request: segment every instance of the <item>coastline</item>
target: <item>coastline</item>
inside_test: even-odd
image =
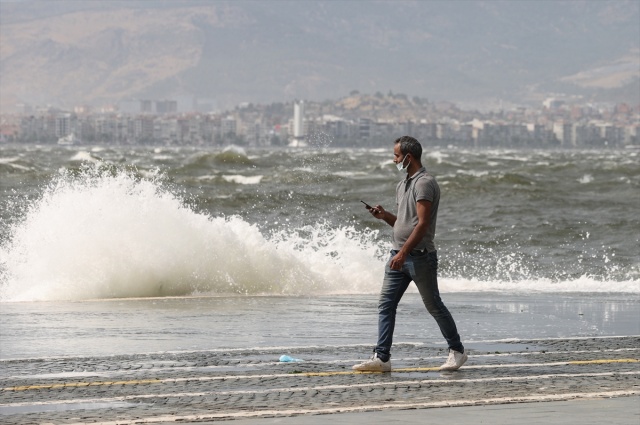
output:
[[[520,340],[484,343],[482,349],[471,346],[470,361],[458,372],[441,372],[437,369],[447,354],[442,347],[401,343],[396,345],[391,374],[352,372],[351,365],[362,353],[362,347],[357,345],[340,348],[291,348],[289,354],[306,361],[298,363],[277,362],[278,349],[248,350],[233,353],[215,352],[173,353],[2,361],[3,388],[0,394],[0,418],[14,424],[45,423],[68,424],[95,423],[99,424],[188,423],[234,420],[241,424],[294,423],[313,424],[335,419],[340,423],[364,420],[403,417],[416,422],[426,410],[450,410],[451,414],[468,415],[480,409],[496,417],[511,416],[517,411],[547,419],[558,409],[573,415],[580,407],[579,400],[610,400],[609,405],[623,405],[627,410],[616,413],[626,421],[637,417],[635,409],[628,407],[640,397],[640,336]]]
[[[393,353],[393,371],[388,374],[356,373],[350,367],[369,355],[375,330],[375,296],[188,298],[57,303],[7,303],[0,312],[3,352],[1,363],[0,420],[7,423],[98,424],[210,423],[228,419],[240,425],[344,423],[423,423],[424,418],[499,424],[513,423],[514,416],[528,423],[637,424],[640,393],[640,334],[636,318],[640,313],[640,300],[637,294],[544,294],[449,293],[442,295],[463,330],[466,347],[471,351],[469,362],[458,372],[438,372],[447,350],[422,308],[418,294],[407,293],[399,311],[398,334]],[[278,362],[283,353],[305,361],[297,363]],[[11,348],[22,355],[6,355]],[[31,348],[18,351],[20,343]]]

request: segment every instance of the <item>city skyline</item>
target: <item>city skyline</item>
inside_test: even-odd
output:
[[[400,134],[410,134],[432,143],[477,147],[507,146],[513,147],[618,147],[638,145],[638,130],[640,126],[640,105],[600,105],[573,103],[553,98],[546,99],[538,108],[515,107],[510,109],[486,112],[462,109],[450,102],[430,102],[426,99],[393,93],[368,95],[355,92],[335,101],[316,102],[303,100],[265,105],[253,104],[240,105],[231,110],[214,113],[178,112],[176,101],[166,99],[161,101],[141,100],[135,112],[123,112],[113,108],[96,111],[81,106],[71,111],[29,108],[17,114],[2,114],[0,125],[1,142],[8,143],[109,144],[130,144],[220,146],[234,144],[259,147],[278,146],[308,146],[320,135],[336,146],[377,146]]]

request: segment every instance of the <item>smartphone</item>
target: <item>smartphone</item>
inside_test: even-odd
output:
[[[365,206],[367,209],[371,210],[374,208],[365,202],[361,200],[360,202],[362,202]]]

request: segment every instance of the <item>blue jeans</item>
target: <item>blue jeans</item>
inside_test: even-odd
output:
[[[437,281],[437,269],[438,265],[437,252],[426,253],[426,252],[408,256],[401,270],[394,270],[390,268],[388,260],[385,270],[385,274],[378,305],[379,315],[379,332],[377,345],[374,351],[382,361],[387,361],[390,357],[397,307],[403,295],[411,282],[415,282],[427,310],[436,321],[450,349],[460,352],[464,351],[454,320],[450,313],[440,298]],[[398,251],[392,250],[390,260]]]

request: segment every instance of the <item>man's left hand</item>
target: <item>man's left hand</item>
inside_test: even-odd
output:
[[[390,268],[394,270],[401,270],[406,260],[406,254],[400,251],[391,259],[390,264]]]

